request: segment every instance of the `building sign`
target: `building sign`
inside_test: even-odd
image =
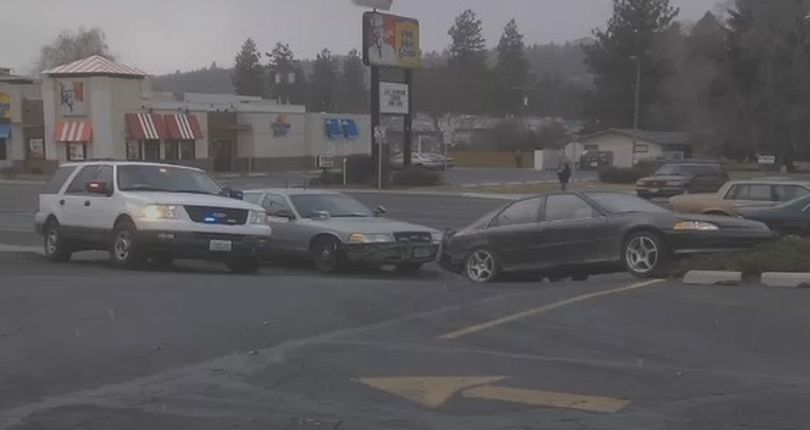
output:
[[[380,82],[380,112],[384,114],[409,114],[409,107],[408,98],[409,88],[407,84]]]
[[[381,66],[405,68],[420,68],[421,60],[419,22],[415,19],[373,12],[366,12],[363,16],[363,52],[364,64],[372,66]]]
[[[12,113],[11,107],[12,99],[11,95],[6,93],[0,92],[0,121],[10,122]]]
[[[273,137],[284,137],[288,135],[291,125],[288,118],[286,114],[279,114],[275,120],[271,124],[271,128],[273,132]]]
[[[28,142],[29,143],[28,148],[29,160],[45,160],[45,147],[43,138],[30,138]]]
[[[57,81],[58,87],[59,113],[63,116],[83,116],[87,114],[87,106],[86,89],[84,83],[80,81]]]

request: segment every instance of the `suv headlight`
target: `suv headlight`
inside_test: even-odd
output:
[[[179,207],[174,205],[150,205],[142,208],[142,217],[149,221],[152,221],[168,219],[180,219]]]
[[[267,224],[267,214],[263,211],[255,211],[251,210],[249,214],[249,218],[248,223],[252,225],[260,225]]]
[[[715,231],[720,229],[717,225],[708,222],[694,221],[684,221],[678,223],[674,225],[673,230],[680,231]]]
[[[352,244],[361,244],[384,243],[393,243],[394,241],[393,237],[388,234],[375,233],[371,234],[367,233],[355,233],[348,236],[348,242]]]

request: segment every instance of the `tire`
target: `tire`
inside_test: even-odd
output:
[[[472,251],[465,259],[463,269],[463,275],[473,282],[480,283],[489,283],[494,281],[500,276],[500,266],[494,254],[486,248],[482,248]]]
[[[401,264],[396,266],[395,271],[401,274],[413,274],[418,272],[421,268],[423,264],[421,263],[407,263]]]
[[[70,243],[62,237],[60,230],[60,225],[57,221],[53,220],[46,225],[44,232],[44,254],[46,258],[52,262],[60,263],[69,261],[72,256],[72,249]]]
[[[236,274],[253,274],[257,272],[260,268],[260,263],[258,259],[251,257],[246,257],[242,258],[237,258],[226,261],[226,265],[230,272]]]
[[[141,268],[145,259],[136,238],[137,228],[129,221],[121,221],[114,229],[112,234],[109,252],[112,264],[115,267],[123,269],[133,270]]]
[[[622,248],[622,259],[627,270],[634,276],[640,278],[650,278],[663,277],[667,274],[671,260],[670,252],[666,245],[659,235],[650,231],[640,231],[629,235],[624,242]]]
[[[325,273],[336,273],[342,270],[345,264],[342,249],[342,245],[335,237],[324,237],[316,240],[312,245],[310,251],[313,262],[318,270]]]

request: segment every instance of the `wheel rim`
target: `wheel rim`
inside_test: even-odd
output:
[[[487,251],[483,250],[479,250],[471,254],[467,261],[466,270],[468,277],[475,282],[485,282],[491,280],[495,274],[495,261],[493,256]]]
[[[57,248],[58,244],[58,232],[56,228],[51,228],[48,233],[46,240],[46,250],[48,255],[52,255],[56,253]]]
[[[655,241],[647,236],[643,235],[634,237],[628,244],[626,250],[626,261],[631,270],[641,274],[648,273],[654,270],[659,260],[659,250]]]
[[[337,246],[334,244],[325,244],[320,247],[318,254],[318,263],[320,267],[325,268],[331,268],[334,264],[336,260],[336,250]]]
[[[114,245],[113,251],[116,259],[120,261],[124,261],[128,259],[130,255],[132,247],[132,243],[131,236],[128,232],[124,231],[119,233],[115,240]]]

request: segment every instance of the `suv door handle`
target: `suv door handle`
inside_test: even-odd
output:
[[[59,205],[64,206],[65,202],[65,201],[66,200],[62,199],[58,201]]]
[[[87,200],[84,202],[84,206],[86,207],[89,207],[91,203],[89,200]]]

